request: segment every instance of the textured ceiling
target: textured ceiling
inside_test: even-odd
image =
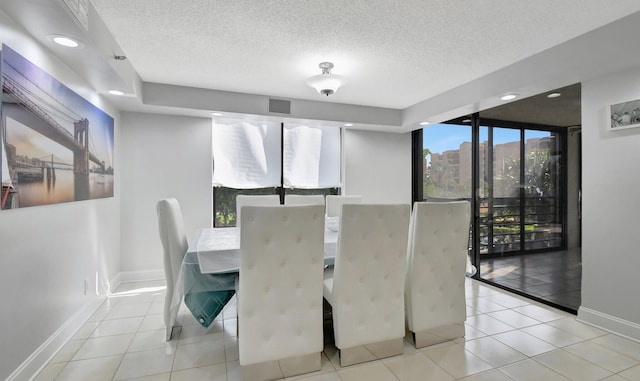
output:
[[[640,10],[640,0],[624,0],[604,3],[600,0],[489,0],[485,1],[415,0],[332,0],[318,1],[284,0],[261,1],[175,0],[91,0],[98,12],[143,81],[267,95],[402,109],[488,74],[627,15]],[[335,65],[333,73],[345,76],[349,82],[331,97],[323,97],[305,85],[306,78],[320,73],[316,66],[322,61],[332,61]]]

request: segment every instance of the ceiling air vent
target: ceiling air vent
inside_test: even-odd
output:
[[[83,28],[85,32],[88,31],[89,17],[89,0],[62,0],[62,4],[64,5],[66,10],[72,17],[77,24]]]
[[[269,112],[274,113],[286,114],[290,114],[290,108],[291,102],[286,100],[269,99]]]

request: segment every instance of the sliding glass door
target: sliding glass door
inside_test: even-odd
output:
[[[560,249],[563,244],[563,216],[561,135],[557,132],[520,128],[509,128],[499,127],[495,125],[479,126],[479,177],[480,181],[477,202],[479,209],[479,251],[481,257],[492,257],[548,249]]]
[[[480,126],[480,161],[479,172],[480,186],[476,201],[479,208],[479,224],[480,244],[479,251],[482,256],[501,254],[520,250],[521,236],[521,213],[520,180],[521,134],[520,130]]]
[[[564,244],[564,203],[563,140],[565,133],[555,129],[542,126],[526,125],[480,119],[477,114],[445,123],[425,127],[415,137],[420,140],[419,152],[421,170],[415,172],[423,178],[416,182],[416,199],[429,200],[462,199],[471,201],[475,211],[474,228],[470,248],[475,254],[477,266],[482,259],[500,257],[553,249],[561,249]]]
[[[525,250],[535,250],[561,247],[563,243],[563,194],[564,186],[562,172],[563,162],[562,135],[553,132],[525,130],[525,159],[523,168],[524,172],[524,206]]]

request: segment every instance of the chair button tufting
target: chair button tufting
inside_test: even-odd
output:
[[[248,219],[249,221],[253,221],[254,220],[253,216],[249,216]]]
[[[268,245],[269,245],[271,241],[268,239],[264,242]]]
[[[298,238],[297,241],[297,243],[301,243],[302,242],[302,238]]]
[[[286,265],[286,261],[283,260],[281,263],[281,268],[284,268]]]

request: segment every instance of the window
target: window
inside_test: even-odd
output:
[[[240,122],[232,124],[213,124],[213,149],[214,159],[213,187],[214,227],[236,226],[236,212],[235,199],[238,194],[251,194],[255,195],[278,194],[283,201],[284,194],[340,194],[341,178],[341,129],[336,127],[297,125]]]
[[[564,132],[555,127],[483,119],[476,116],[476,125],[472,125],[471,118],[465,117],[445,123],[427,126],[413,136],[422,146],[414,146],[414,152],[421,152],[421,163],[417,162],[415,176],[421,176],[414,179],[414,191],[417,200],[464,199],[472,202],[476,209],[477,249],[482,258],[519,254],[529,252],[563,248],[565,231],[564,221],[565,207],[563,200],[566,173],[563,169]],[[474,181],[474,167],[478,169]],[[475,240],[471,239],[470,248]]]

